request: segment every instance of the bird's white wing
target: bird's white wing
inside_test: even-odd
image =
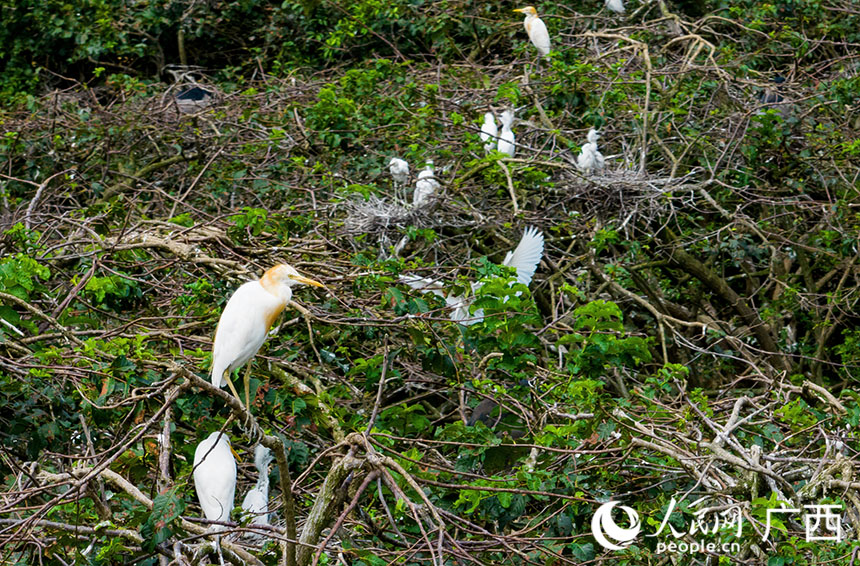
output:
[[[253,357],[265,341],[268,331],[269,315],[283,306],[281,301],[265,290],[258,280],[241,285],[228,301],[220,318],[216,332],[213,348],[212,384],[221,387],[223,372],[228,369],[237,369]]]
[[[544,251],[544,237],[542,232],[533,227],[528,227],[525,231],[517,247],[506,255],[503,265],[516,268],[517,274],[517,281],[525,285],[529,285],[540,262]]]
[[[446,294],[444,291],[444,286],[440,281],[422,277],[415,275],[400,275],[399,277],[400,281],[415,289],[425,293],[429,292],[446,299]]]
[[[535,17],[527,31],[530,38],[533,44],[542,55],[547,55],[550,51],[550,41],[547,27],[541,19]]]

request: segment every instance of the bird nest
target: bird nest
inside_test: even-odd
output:
[[[457,226],[468,225],[474,223],[457,217],[444,207],[444,195],[436,194],[433,198],[419,207],[398,199],[388,199],[373,195],[346,200],[342,205],[345,209],[344,232],[353,237],[363,234],[383,234],[394,231],[401,231],[407,227],[424,228],[437,228],[441,226]]]
[[[661,218],[665,218],[673,213],[673,198],[690,191],[699,186],[695,179],[698,171],[694,170],[681,177],[672,177],[649,174],[626,168],[606,169],[588,175],[568,171],[563,175],[564,181],[558,185],[565,191],[568,204],[584,215],[620,220],[622,227],[634,221],[640,220],[649,221]]]

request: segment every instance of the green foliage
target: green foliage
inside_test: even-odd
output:
[[[623,327],[621,310],[615,303],[597,300],[577,308],[574,312],[576,319],[573,333],[560,337],[557,343],[572,346],[569,357],[568,368],[573,374],[596,378],[602,376],[608,367],[635,367],[652,359],[646,339],[639,336],[627,336]]]
[[[32,293],[46,290],[40,281],[50,279],[50,269],[22,253],[10,257],[0,259],[0,290],[25,300],[29,299]]]
[[[171,537],[176,530],[176,521],[185,510],[185,503],[178,488],[173,488],[156,496],[153,500],[153,508],[148,518],[141,528],[141,535],[144,539],[146,548],[151,551],[158,545]]]

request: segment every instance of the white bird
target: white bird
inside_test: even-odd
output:
[[[279,264],[267,270],[259,280],[248,282],[239,287],[230,298],[221,315],[214,338],[211,380],[216,387],[222,387],[225,380],[236,398],[240,398],[230,378],[230,373],[238,369],[251,360],[265,341],[270,327],[292,298],[292,285],[303,284],[322,287],[321,283],[300,275],[291,265]],[[249,404],[250,365],[244,376],[245,402]]]
[[[389,165],[389,170],[391,175],[395,182],[401,185],[407,183],[409,174],[409,165],[405,160],[395,157],[390,160]]]
[[[413,194],[413,206],[420,207],[430,203],[434,195],[439,189],[441,185],[435,177],[433,162],[428,160],[425,165],[425,168],[419,173]]]
[[[485,151],[489,153],[496,145],[496,140],[498,136],[498,130],[495,117],[492,112],[486,112],[484,115],[484,121],[482,125],[480,137],[483,142],[485,142],[484,147]]]
[[[216,431],[199,443],[195,450],[193,478],[199,502],[206,518],[211,521],[227,522],[230,516],[233,505],[237,474],[236,464],[228,436],[222,432]],[[214,525],[209,529],[216,533],[227,529],[222,525]]]
[[[268,467],[274,458],[270,450],[262,445],[258,445],[255,449],[255,466],[258,472],[258,479],[254,488],[248,491],[243,500],[242,508],[249,519],[252,525],[269,525],[268,509],[269,474]]]
[[[600,136],[596,129],[591,128],[587,136],[588,142],[582,146],[581,151],[577,158],[577,165],[579,169],[586,173],[590,173],[595,170],[602,169],[605,164],[605,157],[599,152],[597,142]]]
[[[397,190],[405,186],[409,179],[409,165],[405,160],[395,157],[389,161],[389,171],[394,181],[395,194],[398,199],[402,198]]]
[[[498,151],[506,154],[510,157],[514,157],[515,151],[515,136],[511,128],[514,118],[514,114],[512,110],[507,110],[501,115],[502,128],[497,147]]]
[[[477,309],[474,314],[469,314],[469,309],[474,299],[474,295],[484,283],[478,282],[471,283],[472,297],[450,296],[445,290],[445,286],[440,281],[413,275],[401,275],[400,280],[411,287],[424,293],[430,292],[445,299],[447,306],[452,310],[450,319],[463,325],[468,326],[483,320],[483,309]],[[544,249],[544,235],[534,227],[527,227],[515,250],[507,253],[502,265],[516,268],[517,282],[525,285],[529,285],[542,258]]]
[[[605,4],[608,9],[614,12],[619,13],[624,13],[625,9],[623,4],[623,0],[606,0]]]
[[[547,56],[550,51],[550,41],[548,32],[546,26],[542,20],[538,17],[536,9],[532,6],[527,6],[520,9],[516,9],[513,11],[522,13],[526,15],[523,24],[531,42],[542,56]]]

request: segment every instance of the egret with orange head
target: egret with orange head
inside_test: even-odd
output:
[[[302,284],[323,287],[321,283],[301,275],[289,264],[279,264],[267,270],[259,280],[248,282],[239,287],[229,299],[220,318],[214,338],[211,380],[216,387],[221,387],[225,381],[237,399],[241,399],[232,382],[229,374],[240,368],[252,359],[264,342],[271,326],[292,298],[292,286]],[[249,406],[249,397],[250,365],[244,376],[245,402]]]

